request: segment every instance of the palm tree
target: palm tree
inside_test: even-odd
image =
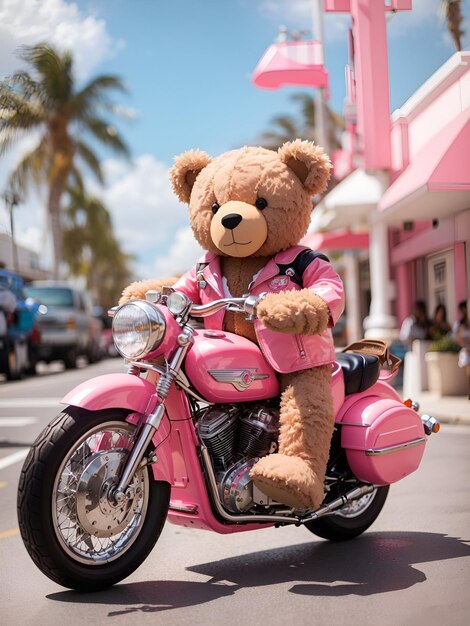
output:
[[[118,131],[103,117],[103,113],[115,112],[113,105],[107,94],[112,90],[125,91],[121,79],[112,75],[101,75],[93,79],[80,89],[76,87],[73,75],[73,58],[69,52],[61,53],[46,43],[23,48],[19,57],[28,63],[33,72],[17,71],[0,85],[0,156],[14,143],[26,134],[37,131],[39,135],[38,143],[29,153],[25,154],[10,176],[9,186],[23,192],[32,181],[37,185],[45,184],[47,191],[47,208],[52,236],[54,255],[53,276],[58,279],[62,257],[61,215],[61,203],[64,192],[71,181],[81,184],[82,178],[79,163],[85,164],[101,183],[102,173],[98,157],[84,138],[84,134],[124,156],[128,156],[129,152]]]
[[[446,19],[447,26],[457,51],[462,51],[461,39],[466,32],[462,29],[463,17],[461,11],[461,0],[441,0],[441,10]]]
[[[63,214],[63,228],[64,260],[67,264],[72,275],[77,277],[82,276],[86,279],[87,288],[92,295],[95,301],[100,303],[104,308],[114,305],[118,300],[124,285],[128,284],[132,278],[132,271],[129,266],[133,258],[122,251],[119,243],[115,236],[110,215],[103,203],[96,197],[87,195],[83,187],[77,186],[67,190],[69,197],[69,202]]]
[[[271,121],[273,128],[261,134],[261,142],[263,146],[272,149],[276,149],[287,141],[291,141],[299,137],[305,139],[316,140],[315,125],[315,102],[313,97],[307,93],[302,92],[291,95],[291,100],[300,105],[300,115],[295,116],[289,115],[281,115],[274,118]],[[338,149],[341,145],[340,140],[340,134],[345,128],[343,117],[328,107],[326,109],[328,125],[328,137],[330,150]]]

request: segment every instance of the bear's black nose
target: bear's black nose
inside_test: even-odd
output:
[[[228,214],[222,218],[221,222],[224,227],[231,230],[235,229],[240,223],[243,219],[241,215],[237,214]]]

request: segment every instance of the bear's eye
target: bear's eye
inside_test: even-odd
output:
[[[263,210],[267,207],[268,203],[267,203],[266,199],[262,198],[257,198],[255,205],[259,210]]]
[[[220,206],[217,202],[213,204],[212,203],[211,209],[214,214],[216,214],[220,207]]]

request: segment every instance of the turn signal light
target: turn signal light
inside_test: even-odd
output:
[[[75,317],[71,316],[67,321],[67,322],[66,326],[67,330],[75,330],[76,328],[76,321]]]
[[[405,406],[412,409],[417,412],[418,412],[420,407],[419,403],[415,401],[410,398],[406,398],[403,402]]]

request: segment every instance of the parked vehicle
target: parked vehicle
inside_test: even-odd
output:
[[[116,583],[135,571],[152,549],[167,519],[174,524],[226,534],[273,526],[300,525],[319,536],[332,540],[347,540],[364,532],[379,515],[391,484],[418,469],[428,436],[440,428],[436,419],[418,415],[416,404],[404,403],[384,379],[379,360],[375,356],[340,354],[333,370],[332,381],[336,421],[326,476],[324,502],[318,510],[296,510],[271,500],[252,485],[248,472],[258,458],[276,450],[280,386],[276,375],[255,343],[228,332],[193,329],[189,316],[205,317],[225,309],[243,312],[251,319],[256,313],[257,297],[223,299],[196,307],[184,294],[169,291],[147,293],[148,301],[134,300],[117,308],[113,322],[114,339],[120,354],[129,361],[129,372],[101,376],[81,384],[62,399],[66,407],[36,440],[25,462],[19,483],[18,508],[21,536],[33,560],[43,573],[61,585],[80,590],[97,590]]]
[[[21,378],[26,374],[34,374],[37,361],[38,347],[40,339],[38,325],[36,321],[38,306],[33,302],[26,298],[23,278],[14,272],[1,268],[0,273],[0,373],[4,374],[8,380],[15,380]]]
[[[48,362],[59,360],[63,360],[66,368],[75,368],[78,356],[86,356],[91,363],[101,359],[100,337],[101,333],[101,321],[93,315],[91,303],[86,293],[66,283],[50,281],[36,281],[29,284],[26,289],[26,293],[41,304],[38,321],[41,337],[38,359]]]

